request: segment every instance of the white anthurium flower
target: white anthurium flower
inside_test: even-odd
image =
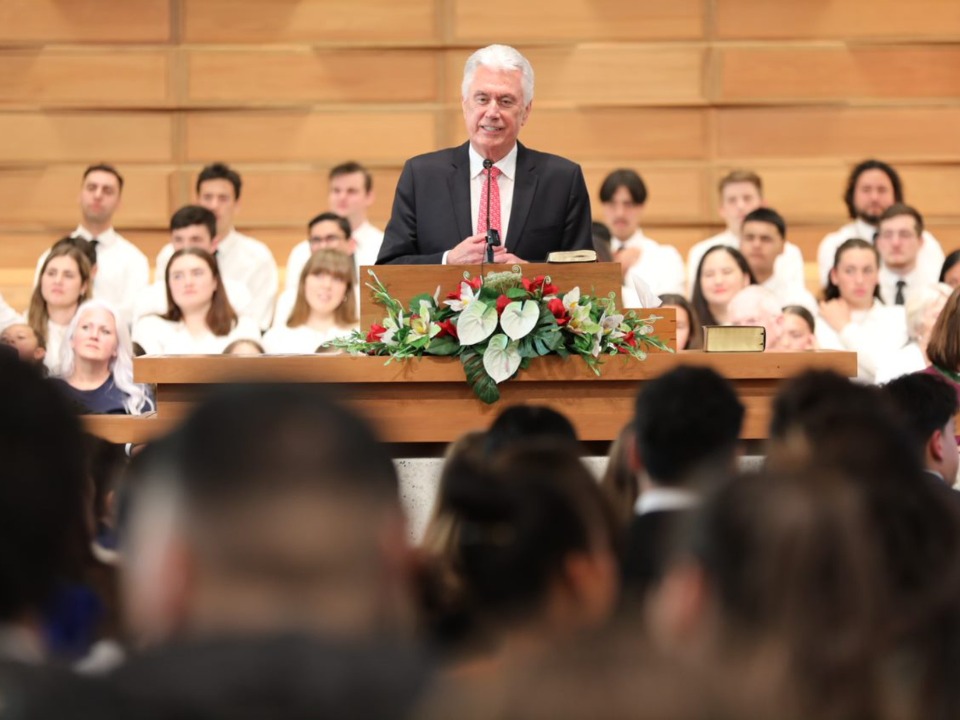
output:
[[[513,340],[518,340],[528,335],[536,326],[540,316],[540,309],[538,303],[531,300],[521,302],[517,301],[509,303],[504,309],[500,317],[500,325],[508,337]]]
[[[456,312],[462,312],[479,297],[480,289],[474,290],[467,282],[462,281],[460,285],[460,300],[448,299],[443,302]]]
[[[500,333],[491,338],[483,355],[483,362],[484,368],[490,377],[498,384],[510,378],[519,368],[521,360],[517,342],[511,342],[507,335]]]
[[[430,305],[426,300],[421,300],[419,306],[420,311],[419,316],[413,316],[410,320],[410,332],[408,339],[412,341],[425,337],[432,338],[439,333],[441,329],[438,324],[431,322],[430,311]]]
[[[498,320],[496,308],[485,303],[476,301],[470,303],[457,318],[457,332],[461,346],[469,346],[482,342],[492,335],[497,328]]]

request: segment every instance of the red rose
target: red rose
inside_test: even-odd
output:
[[[458,282],[454,291],[447,294],[446,299],[461,300],[461,291],[462,289],[461,282],[464,282],[475,291],[479,290],[482,284],[482,277],[477,276],[471,279]]]
[[[496,306],[498,316],[501,315],[506,306],[512,302],[510,298],[503,294],[497,299]]]
[[[446,320],[440,321],[436,323],[441,328],[440,332],[435,337],[443,337],[448,334],[454,338],[458,339],[457,329],[455,324],[451,320]]]
[[[564,325],[568,323],[570,319],[566,309],[563,304],[562,300],[558,298],[553,298],[548,301],[547,306],[556,319],[558,325]]]
[[[631,347],[636,348],[637,346],[637,341],[634,332],[630,330],[621,340],[622,343]]]
[[[524,278],[522,282],[525,289],[532,294],[539,291],[544,296],[554,294],[558,291],[557,287],[553,284],[545,283],[545,276],[537,276],[531,281]]]
[[[471,288],[476,291],[480,289],[482,285],[483,281],[481,276],[477,276],[466,281]]]
[[[366,338],[366,342],[377,342],[381,341],[382,335],[386,332],[386,328],[384,326],[377,324],[373,324],[370,329]]]

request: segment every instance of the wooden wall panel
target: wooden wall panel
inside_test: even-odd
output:
[[[649,192],[648,202],[643,215],[650,222],[669,222],[678,223],[711,220],[705,196],[705,170],[698,167],[674,167],[650,166],[641,170]],[[590,195],[594,219],[604,221],[599,198],[599,188],[607,174],[617,166],[588,164],[584,166],[584,175]]]
[[[334,164],[350,159],[372,164],[401,163],[408,157],[435,149],[436,114],[423,111],[379,112],[242,112],[192,112],[186,116],[186,160],[190,162],[209,162],[228,157],[235,162],[299,162],[310,161]]]
[[[253,107],[274,104],[337,102],[422,102],[435,100],[437,86],[438,60],[434,54],[422,51],[386,50],[324,50],[267,48],[259,50],[187,50],[188,87],[186,101],[193,104],[238,103]]]
[[[788,101],[833,100],[845,102],[856,99],[954,99],[960,92],[960,47],[923,46],[851,47],[839,46],[725,48],[718,50],[721,76],[718,100],[725,102],[753,102],[768,103]]]
[[[722,108],[716,111],[717,157],[721,159],[745,159],[782,157],[786,155],[808,158],[844,158],[854,161],[874,155],[892,160],[960,159],[960,107],[921,107],[865,108]]]
[[[960,217],[958,205],[960,198],[960,165],[944,166],[902,166],[898,168],[903,181],[905,200],[918,208],[923,215],[930,218],[941,217]]]
[[[107,161],[117,165],[127,162],[152,162],[167,163],[173,161],[173,116],[165,113],[0,113],[0,164],[19,163],[93,163]]]
[[[67,106],[96,108],[159,107],[167,105],[170,99],[168,86],[169,56],[165,50],[94,50],[28,50],[0,51],[0,107],[21,106]]]
[[[60,166],[37,169],[0,170],[0,217],[6,227],[29,226],[73,230],[79,219],[78,199],[83,166],[69,167]],[[115,219],[117,227],[165,227],[169,222],[170,168],[159,166],[124,167],[125,189],[121,205]]]
[[[588,45],[584,44],[554,48],[520,48],[534,67],[536,83],[534,95],[537,103],[555,106],[582,106],[686,105],[703,103],[703,77],[704,49],[696,46],[651,46],[626,44]],[[449,52],[447,69],[448,83],[447,99],[456,102],[460,99],[463,67],[470,52]]]
[[[476,43],[480,47],[494,38],[503,43],[618,41],[657,39],[698,39],[703,37],[705,5],[701,0],[673,0],[669,3],[658,0],[568,0],[561,3],[550,0],[525,0],[521,2],[473,0],[455,0],[453,36],[456,41]]]
[[[4,0],[0,5],[0,43],[13,44],[60,42],[141,43],[162,43],[170,40],[170,0],[128,0],[106,3],[101,0]]]
[[[771,2],[767,0],[716,0],[714,13],[716,36],[721,39],[776,39],[799,38],[815,40],[825,38],[891,38],[960,39],[960,4],[947,0],[912,0],[908,3],[901,0],[804,0],[800,2]]]
[[[184,39],[191,43],[283,43],[290,42],[323,43],[427,42],[436,40],[437,26],[435,16],[437,0],[363,0],[362,4],[353,0],[197,0],[183,0]]]

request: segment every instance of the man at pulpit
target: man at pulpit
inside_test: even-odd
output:
[[[590,200],[580,166],[561,157],[529,149],[517,141],[519,132],[530,116],[534,92],[534,75],[531,65],[515,48],[493,44],[474,53],[466,62],[462,86],[462,108],[469,141],[462,145],[414,157],[406,162],[397,185],[391,218],[387,226],[377,264],[479,264],[485,256],[487,228],[499,230],[501,244],[494,249],[494,263],[543,262],[551,251],[592,249]]]

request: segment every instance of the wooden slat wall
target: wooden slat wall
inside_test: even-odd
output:
[[[849,165],[867,156],[889,159],[902,171],[909,201],[919,206],[948,251],[960,243],[960,3],[939,0],[809,0],[794,3],[742,0],[269,0],[6,0],[0,4],[0,291],[19,308],[25,304],[36,255],[76,223],[79,176],[86,163],[116,162],[128,180],[116,225],[152,258],[164,242],[169,213],[192,198],[193,177],[203,164],[224,159],[244,173],[245,189],[238,219],[242,229],[268,242],[282,265],[310,216],[324,209],[329,167],[354,158],[373,168],[376,192],[373,220],[385,224],[401,164],[409,156],[464,140],[458,95],[462,65],[471,50],[497,40],[517,45],[533,61],[537,75],[535,110],[521,137],[530,145],[580,161],[594,196],[605,173],[621,165],[639,169],[651,190],[644,228],[652,236],[686,249],[719,227],[715,182],[732,167],[755,167],[765,178],[768,202],[787,216],[791,236],[811,259],[821,236],[847,220],[840,197]]]

